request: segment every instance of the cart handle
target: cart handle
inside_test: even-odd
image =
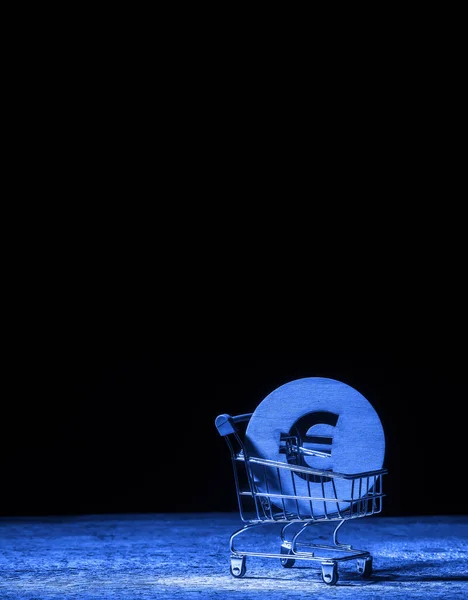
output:
[[[228,414],[222,414],[217,417],[215,421],[216,426],[220,435],[225,436],[237,432],[236,424],[242,422],[249,421],[253,413],[248,413],[235,416],[234,417]]]

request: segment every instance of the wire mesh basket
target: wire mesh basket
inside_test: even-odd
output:
[[[384,469],[348,474],[306,467],[303,458],[310,451],[300,446],[300,442],[292,436],[283,440],[287,462],[281,462],[249,455],[244,444],[245,429],[252,414],[252,413],[235,416],[220,414],[215,422],[219,434],[223,436],[230,450],[240,517],[245,525],[230,536],[230,572],[233,577],[243,577],[246,572],[246,556],[252,556],[278,559],[283,567],[292,567],[297,560],[315,561],[320,563],[322,579],[326,584],[333,585],[338,582],[338,562],[356,559],[358,574],[365,579],[372,576],[372,554],[366,550],[359,550],[338,541],[338,531],[345,521],[377,514],[382,510],[383,491],[382,478],[388,472]],[[279,553],[241,550],[235,547],[234,542],[238,536],[253,528],[270,523],[281,524]],[[332,544],[302,543],[298,539],[313,523],[337,522],[332,534]],[[297,483],[301,483],[299,492]]]

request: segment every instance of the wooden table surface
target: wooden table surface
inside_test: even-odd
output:
[[[381,598],[468,599],[468,516],[386,517],[382,514],[346,522],[340,530],[340,541],[370,552],[373,558],[373,575],[368,579],[360,578],[354,561],[339,562],[339,580],[333,587],[321,580],[320,562],[297,561],[293,568],[283,568],[277,558],[248,557],[245,577],[235,578],[230,573],[229,537],[243,525],[237,513],[98,515],[0,518],[0,600],[7,600],[141,600],[230,599],[249,600],[253,599],[284,600],[314,598],[377,599]],[[280,526],[274,524],[261,526],[238,537],[238,549],[279,552]],[[310,529],[311,539],[327,544],[335,523],[316,523]]]

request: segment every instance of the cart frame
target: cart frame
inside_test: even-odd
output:
[[[359,473],[347,474],[320,470],[296,464],[292,461],[281,462],[249,456],[244,441],[246,428],[253,412],[236,416],[225,414],[219,415],[215,421],[216,428],[229,447],[233,468],[235,485],[240,516],[245,525],[233,533],[230,538],[230,574],[238,579],[246,574],[246,556],[279,559],[282,567],[291,568],[297,560],[320,562],[322,581],[329,585],[335,585],[339,579],[338,562],[357,560],[357,572],[363,578],[370,578],[373,570],[373,558],[369,550],[359,550],[338,541],[338,532],[345,521],[377,514],[382,510],[383,489],[382,478],[388,472],[385,468]],[[235,542],[239,536],[254,528],[273,523],[281,526],[280,534],[281,544],[279,553],[249,551],[236,548]],[[336,522],[332,535],[332,544],[302,543],[298,539],[310,526],[320,522]],[[286,452],[292,458],[309,453],[300,447],[294,438],[286,441]],[[337,485],[341,479],[349,481],[350,495],[346,498],[340,498],[337,493]],[[295,476],[307,482],[308,495],[296,495]],[[295,494],[282,493],[281,477],[290,477]],[[320,483],[321,496],[312,496],[310,482]],[[272,477],[277,477],[278,484],[270,493]],[[325,493],[325,483],[331,484],[332,495]],[[294,534],[294,525],[299,528]],[[321,510],[317,511],[315,507],[320,506]]]

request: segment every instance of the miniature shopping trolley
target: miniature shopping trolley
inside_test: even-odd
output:
[[[338,542],[338,531],[345,521],[381,513],[383,496],[382,479],[387,470],[383,469],[351,474],[346,474],[307,467],[301,457],[312,452],[300,446],[300,441],[292,436],[284,441],[284,452],[288,458],[288,462],[280,462],[248,455],[245,442],[245,431],[252,413],[235,416],[220,414],[215,421],[218,432],[226,441],[231,453],[237,497],[241,520],[246,524],[230,536],[230,572],[233,577],[240,578],[246,574],[246,556],[278,559],[284,568],[292,568],[297,560],[319,562],[322,580],[329,585],[335,585],[338,580],[338,562],[356,560],[358,574],[363,578],[370,578],[372,574],[372,555],[368,550],[356,550],[353,546]],[[256,527],[274,523],[281,526],[279,552],[264,552],[255,548],[249,551],[235,547],[235,541],[239,543],[239,536]],[[321,522],[335,522],[331,544],[303,543],[298,540],[310,526]],[[299,477],[302,486],[299,492],[296,486]],[[242,535],[242,541],[249,536]],[[304,486],[308,493],[304,494]]]

